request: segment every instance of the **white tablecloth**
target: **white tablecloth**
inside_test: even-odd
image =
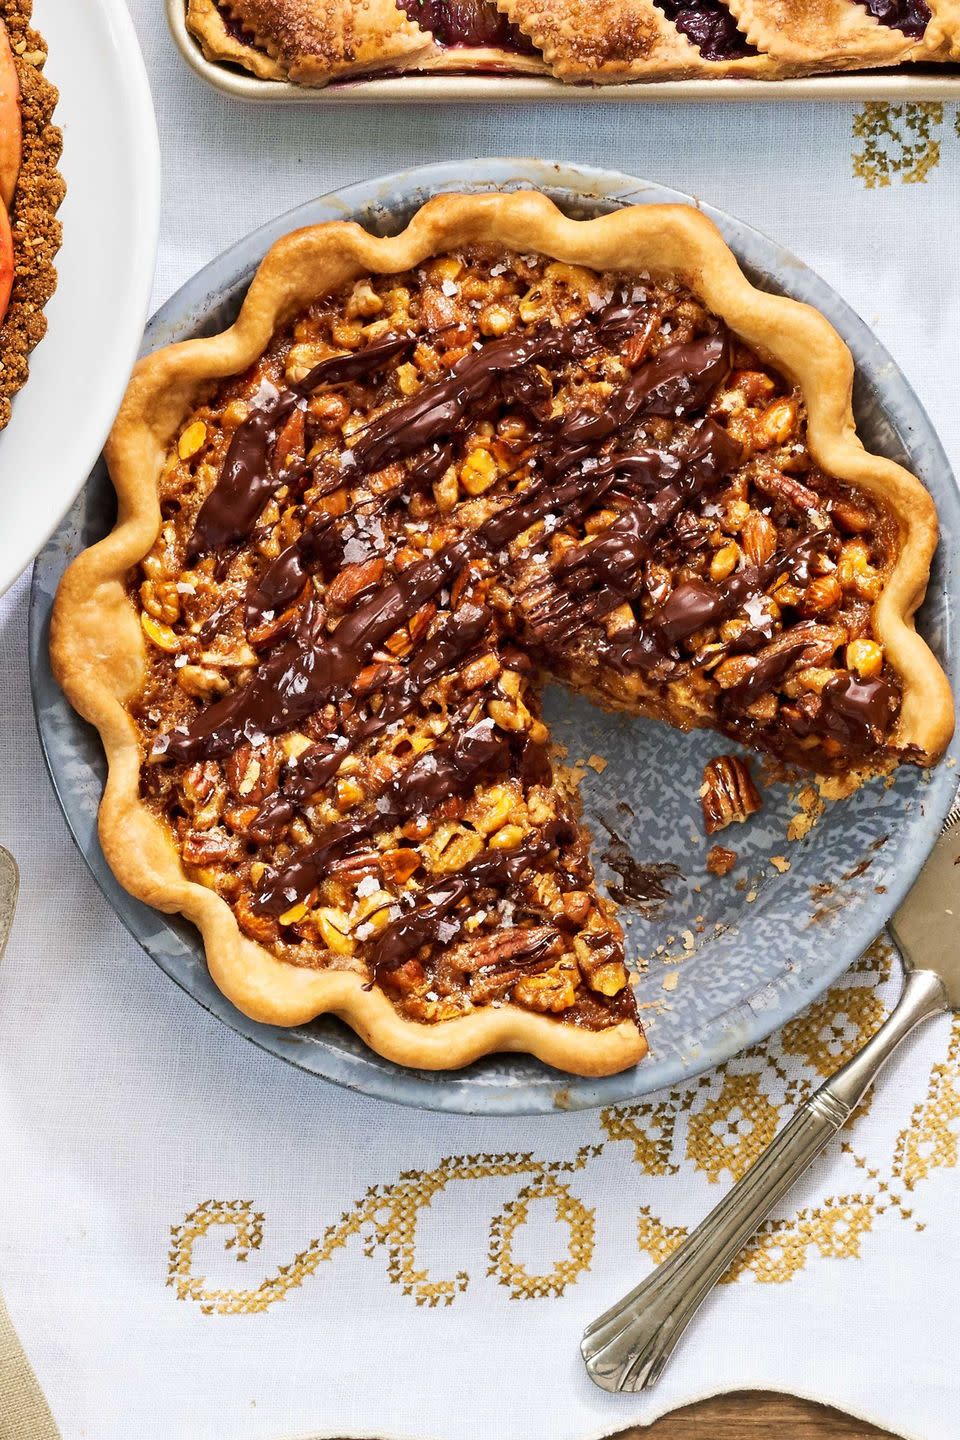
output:
[[[960,1030],[932,1023],[887,1075],[869,1110],[817,1167],[712,1300],[652,1397],[606,1397],[586,1380],[576,1348],[581,1327],[651,1267],[737,1176],[801,1096],[874,1026],[899,977],[877,953],[830,998],[763,1048],[680,1090],[637,1107],[532,1120],[439,1119],[348,1095],[267,1058],[205,1014],[160,974],[120,927],[75,854],[42,769],[29,702],[25,639],[26,581],[0,601],[0,838],[20,859],[22,902],[0,982],[0,1288],[66,1440],[258,1440],[293,1435],[449,1440],[589,1440],[719,1390],[767,1386],[834,1403],[918,1440],[955,1440],[960,1431],[955,1295],[960,1279],[956,1237]],[[219,250],[280,210],[352,179],[438,159],[514,153],[609,165],[694,193],[737,214],[800,253],[876,327],[919,392],[955,461],[960,458],[960,409],[956,403],[958,129],[950,107],[712,106],[370,109],[241,108],[209,91],[183,67],[164,28],[159,0],[131,0],[157,102],[164,163],[163,223],[155,294],[158,302]]]

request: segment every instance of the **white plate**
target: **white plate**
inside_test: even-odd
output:
[[[30,359],[30,378],[14,400],[11,423],[0,434],[0,594],[36,554],[76,497],[99,453],[120,402],[141,340],[153,277],[159,222],[160,174],[159,147],[149,87],[137,40],[123,0],[34,0],[34,23],[48,42],[47,76],[61,91],[55,119],[65,135],[61,168],[68,190],[60,212],[64,241],[56,261],[59,287],[46,309],[48,331]]]

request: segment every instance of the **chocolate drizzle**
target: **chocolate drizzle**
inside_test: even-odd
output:
[[[894,689],[886,680],[880,679],[867,682],[859,682],[852,676],[841,676],[827,684],[822,693],[820,720],[829,733],[844,743],[865,747],[877,744],[887,732],[896,709],[897,698]]]
[[[665,882],[681,875],[679,867],[672,862],[646,863],[638,860],[623,837],[606,822],[602,822],[610,838],[603,852],[603,859],[610,868],[620,876],[620,883],[609,882],[607,888],[612,898],[619,904],[637,909],[648,918],[652,918],[662,904],[670,898],[671,892]]]
[[[576,838],[576,827],[568,820],[556,820],[512,850],[484,850],[456,874],[426,887],[419,893],[410,909],[386,926],[372,945],[369,960],[373,976],[397,967],[426,944],[436,943],[446,920],[454,934],[460,927],[448,920],[463,899],[487,888],[500,892],[517,886],[529,868],[547,857],[552,849]]]
[[[303,530],[301,535],[272,562],[257,582],[248,591],[245,606],[245,623],[249,630],[271,619],[297,599],[309,577],[319,569],[325,579],[330,580],[340,567],[343,559],[343,542],[330,516],[321,515]]]
[[[202,504],[187,549],[187,560],[192,563],[209,551],[221,550],[249,534],[267,500],[280,483],[270,464],[270,453],[277,440],[280,430],[297,405],[299,399],[293,392],[281,393],[274,391],[238,427],[231,438],[218,482]]]
[[[422,755],[385,789],[368,815],[332,826],[316,843],[301,850],[285,868],[264,878],[255,900],[256,909],[275,916],[286,912],[294,902],[305,899],[324,876],[331,862],[377,829],[389,828],[401,819],[432,812],[448,796],[471,791],[482,777],[505,770],[511,752],[506,738],[495,733],[492,720],[486,720]]]
[[[618,475],[645,479],[676,469],[673,459],[654,452],[607,457],[590,477],[563,479],[589,435],[591,446],[647,407],[656,413],[700,407],[730,363],[724,339],[712,338],[666,348],[657,359],[642,367],[613,395],[605,415],[566,415],[546,441],[547,457],[542,478],[518,502],[507,506],[473,531],[372,593],[341,620],[332,635],[325,634],[325,614],[316,599],[308,599],[293,635],[254,672],[247,683],[198,713],[188,726],[175,729],[159,743],[157,753],[184,762],[225,756],[243,742],[292,728],[326,702],[342,696],[375,649],[482,551],[498,551],[537,519],[556,509],[573,517],[586,513]],[[586,349],[590,330],[541,328],[527,337],[492,342],[462,359],[451,376],[381,415],[361,434],[351,453],[359,474],[447,441],[447,430],[481,407],[503,373],[538,360],[563,360]],[[321,564],[335,543],[321,519],[272,564],[247,599],[248,623],[296,599],[315,556]],[[645,544],[680,506],[684,497],[727,469],[740,451],[718,426],[704,421],[677,489],[659,493],[643,524]],[[242,466],[231,455],[235,441],[250,419],[237,431],[227,456],[228,482],[220,481],[201,509],[198,528],[209,505],[213,516],[237,496]],[[264,494],[262,478],[249,468],[239,511],[250,524],[250,493]],[[336,359],[317,367],[302,385],[312,384],[317,373],[340,376]],[[379,346],[376,364],[402,342]],[[241,448],[245,463],[253,453],[252,442]],[[366,351],[342,361],[356,366]],[[253,432],[260,438],[268,431],[258,423]]]
[[[201,506],[187,549],[187,558],[191,563],[207,552],[221,550],[249,535],[267,499],[283,481],[271,463],[271,452],[286,421],[320,385],[340,384],[363,377],[412,346],[415,337],[390,335],[374,340],[361,350],[328,358],[315,366],[301,382],[282,392],[265,385],[251,414],[238,426],[230,441],[218,481]]]
[[[344,617],[332,635],[325,633],[325,610],[316,597],[307,601],[292,638],[279,647],[251,676],[248,682],[199,712],[189,726],[171,730],[160,753],[179,761],[217,758],[233,751],[244,739],[256,744],[260,738],[294,727],[327,701],[344,695],[373,650],[461,570],[471,554],[467,542],[458,541],[409,570],[370,596]]]
[[[736,612],[750,599],[761,594],[779,575],[804,571],[817,548],[824,543],[824,537],[814,532],[760,565],[747,567],[720,584],[691,580],[678,585],[644,623],[624,641],[611,640],[603,648],[603,656],[622,670],[637,669],[660,672],[674,655],[676,646],[707,627],[716,625]]]
[[[650,569],[701,527],[692,503],[707,496],[744,462],[743,450],[707,407],[734,362],[726,331],[668,345],[615,383],[586,386],[591,400],[556,414],[554,371],[573,366],[571,386],[610,373],[603,350],[619,351],[637,334],[646,343],[659,318],[642,289],[566,326],[543,325],[473,346],[444,375],[398,403],[384,403],[390,388],[374,381],[359,407],[375,414],[341,451],[287,464],[281,434],[319,389],[368,379],[417,344],[418,335],[386,335],[349,354],[331,356],[286,390],[262,384],[253,408],[229,440],[219,479],[200,507],[186,550],[189,562],[214,553],[223,572],[238,541],[268,536],[255,528],[267,501],[286,483],[287,515],[304,528],[239,594],[207,618],[197,634],[204,645],[231,610],[241,609],[247,635],[260,657],[242,683],[157,740],[153,756],[184,764],[221,758],[303,725],[311,743],[279,768],[277,788],[245,815],[244,837],[262,844],[285,842],[257,884],[252,903],[257,914],[295,927],[300,905],[317,906],[323,881],[340,865],[377,868],[383,833],[422,817],[460,815],[479,783],[506,777],[524,789],[553,780],[548,751],[528,733],[509,734],[481,715],[491,690],[457,699],[431,685],[470,658],[513,649],[550,667],[587,625],[598,629],[584,641],[600,664],[621,672],[642,672],[660,685],[684,677],[698,664],[698,632],[714,630],[783,576],[804,579],[826,536],[803,534],[759,565],[744,564],[719,585],[695,577],[696,562],[656,606],[646,596]],[[429,876],[420,890],[400,895],[364,955],[373,976],[396,970],[423,948],[462,938],[462,902],[485,892],[522,897],[524,876],[559,849],[550,866],[577,882],[567,848],[580,844],[576,824],[565,815],[508,849],[484,849],[452,876]],[[385,543],[398,507],[437,482],[462,453],[464,432],[505,412],[522,416],[521,441],[505,442],[517,465],[488,495],[485,518],[467,530],[451,515],[442,548],[408,564]],[[358,811],[320,831],[323,794],[349,755],[419,705],[442,706],[449,730],[386,784],[366,784]],[[853,748],[882,745],[897,704],[893,685],[843,676],[824,688],[816,716],[798,707],[791,723],[798,734],[814,729]],[[787,633],[745,662],[749,673],[716,702],[721,726],[752,725],[750,707],[799,661],[809,640]],[[609,861],[623,882],[609,888],[619,902],[649,906],[666,897],[675,866],[639,866],[612,830]],[[513,563],[507,547],[539,523],[545,536],[529,549],[540,589],[490,589],[487,577]],[[350,542],[364,532],[377,536],[374,575],[337,600],[323,590],[353,561]],[[551,964],[564,922],[538,930],[521,965]],[[352,494],[347,516],[312,512],[311,505],[336,490]],[[608,636],[600,621],[623,606],[634,619],[626,634]],[[598,534],[569,535],[602,506],[608,513]],[[289,852],[300,826],[308,823],[316,839]],[[599,950],[612,941],[605,930],[590,937]],[[548,536],[560,526],[565,544],[552,546]],[[739,653],[760,647],[760,628]],[[407,648],[394,644],[410,625]],[[631,1008],[632,994],[609,1005]],[[370,482],[389,466],[401,471]]]

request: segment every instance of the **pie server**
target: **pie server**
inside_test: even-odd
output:
[[[608,1392],[639,1392],[656,1384],[675,1346],[704,1299],[775,1206],[850,1117],[881,1068],[907,1034],[924,1018],[960,1008],[960,951],[953,905],[960,917],[960,803],[947,816],[941,835],[912,890],[887,925],[902,958],[906,981],[899,1002],[884,1023],[853,1058],[804,1102],[781,1132],[717,1206],[646,1280],[585,1329],[580,1348],[591,1379]]]

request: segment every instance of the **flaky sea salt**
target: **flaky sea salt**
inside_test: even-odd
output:
[[[370,546],[364,540],[357,538],[351,538],[343,548],[343,558],[348,563],[358,563],[366,560],[371,554]]]
[[[379,888],[379,883],[375,876],[370,875],[363,877],[357,886],[356,893],[359,897],[366,897],[376,892]]]
[[[773,618],[769,610],[768,597],[752,595],[744,603],[743,608],[752,626],[769,635],[773,628]]]
[[[444,295],[451,298],[455,296],[459,293],[459,288],[454,281],[446,278],[442,281],[441,288]]]

